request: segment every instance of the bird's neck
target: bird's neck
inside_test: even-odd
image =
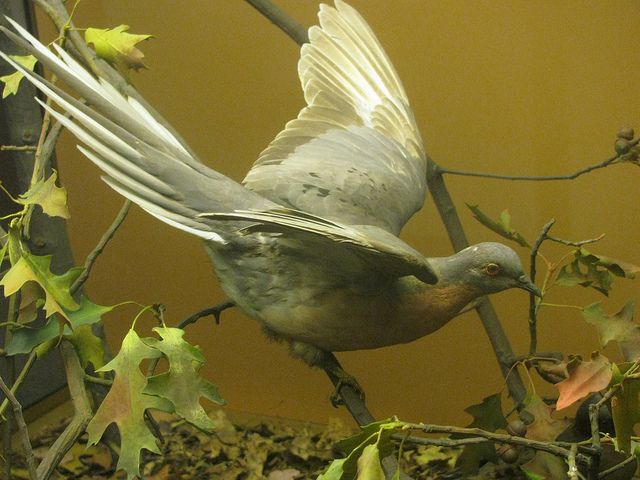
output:
[[[459,313],[468,304],[482,294],[477,288],[465,284],[442,281],[434,285],[425,284],[414,277],[403,277],[397,286],[400,300],[400,312],[411,323],[422,330],[423,336],[440,328]]]

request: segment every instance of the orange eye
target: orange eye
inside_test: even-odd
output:
[[[486,265],[484,269],[486,274],[493,277],[493,276],[497,276],[501,272],[501,268],[498,264],[492,263],[490,263]]]

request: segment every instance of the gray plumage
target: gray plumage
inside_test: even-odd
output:
[[[516,253],[498,243],[481,243],[447,258],[426,258],[397,237],[403,225],[423,204],[427,188],[424,147],[407,98],[398,76],[368,25],[354,9],[338,0],[335,7],[320,6],[320,25],[309,29],[310,44],[303,46],[298,68],[307,104],[258,158],[241,185],[201,163],[135,99],[122,95],[102,79],[96,79],[54,43],[58,57],[10,19],[18,34],[1,29],[16,43],[32,53],[87,101],[87,106],[1,54],[72,118],[42,105],[85,144],[78,148],[104,172],[104,180],[114,189],[161,220],[203,239],[223,289],[245,313],[259,321],[269,335],[289,342],[293,353],[314,365],[325,365],[328,352],[372,348],[412,341],[441,327],[476,297],[514,287],[539,292],[524,274]]]

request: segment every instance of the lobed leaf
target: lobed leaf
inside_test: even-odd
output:
[[[129,25],[120,25],[111,29],[106,29],[88,28],[85,32],[85,39],[88,44],[92,44],[98,56],[102,58],[123,72],[125,72],[131,69],[138,70],[146,67],[142,60],[145,55],[135,46],[140,42],[152,38],[152,35],[142,34],[132,34],[125,32],[129,29]]]
[[[17,71],[14,73],[0,77],[0,81],[5,83],[2,94],[2,99],[3,99],[13,94],[16,95],[20,84],[24,76],[21,72]],[[9,57],[32,72],[38,60],[32,55],[23,56],[13,55],[9,55]]]
[[[604,314],[601,301],[589,305],[583,308],[582,314],[586,321],[595,326],[602,346],[606,346],[609,342],[613,341],[617,342],[622,352],[625,361],[634,361],[640,358],[640,326],[633,319],[635,307],[635,302],[631,300],[625,304],[621,310],[612,315]]]
[[[173,404],[176,413],[193,425],[203,430],[211,432],[215,427],[215,423],[208,415],[199,402],[200,397],[204,397],[220,405],[225,404],[216,386],[199,376],[198,372],[204,363],[204,358],[199,348],[190,344],[183,339],[184,331],[178,328],[164,327],[157,327],[153,329],[162,339],[144,338],[145,344],[156,349],[166,356],[169,362],[169,371],[149,378],[144,393],[158,396],[169,401]]]
[[[501,408],[501,394],[497,393],[484,398],[481,403],[472,405],[464,410],[473,417],[473,421],[467,426],[471,428],[479,428],[493,432],[499,429],[506,429],[507,423]],[[460,468],[464,474],[470,474],[477,471],[481,463],[488,461],[497,461],[497,455],[494,446],[488,443],[482,443],[478,444],[466,445],[456,461],[456,467]],[[451,435],[451,438],[463,438],[470,435]]]
[[[14,330],[11,340],[7,348],[7,355],[25,354],[30,352],[36,347],[61,335],[60,327],[58,321],[52,316],[47,323],[41,327],[37,328],[32,328],[28,327],[20,329]],[[62,335],[72,335],[72,327],[74,331],[80,326],[93,324],[99,321],[103,315],[111,311],[115,307],[98,305],[93,303],[87,298],[83,296],[80,300],[79,308],[75,311],[68,311],[66,314],[69,320],[69,325],[65,325],[62,331]],[[99,366],[94,364],[95,367]]]
[[[599,391],[608,387],[612,378],[612,365],[606,357],[598,352],[592,352],[590,361],[586,362],[575,356],[567,365],[568,378],[556,384],[559,392],[559,397],[556,404],[556,409],[560,410],[569,406],[593,392]]]
[[[116,469],[125,471],[129,480],[138,475],[141,450],[145,449],[160,454],[156,439],[145,422],[144,414],[147,409],[155,409],[171,412],[173,409],[171,404],[162,398],[144,393],[147,382],[140,370],[140,364],[143,360],[157,358],[161,355],[160,351],[145,344],[133,330],[129,330],[116,357],[98,371],[115,371],[115,376],[113,385],[87,427],[88,445],[94,445],[99,441],[108,426],[115,422],[120,434],[120,455]]]
[[[6,273],[0,281],[0,285],[4,286],[4,293],[7,298],[18,291],[28,282],[36,282],[45,292],[44,308],[48,318],[55,313],[60,314],[64,319],[69,320],[68,312],[77,310],[79,306],[69,292],[71,285],[83,271],[83,267],[73,267],[60,276],[51,272],[50,267],[52,256],[37,256],[23,250],[19,258]]]
[[[59,217],[67,219],[70,218],[67,202],[67,193],[65,188],[56,185],[57,176],[57,172],[53,171],[51,175],[46,180],[42,179],[31,185],[28,191],[18,197],[17,201],[24,205],[40,205],[44,213],[51,217]]]

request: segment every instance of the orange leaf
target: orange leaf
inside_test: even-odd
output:
[[[606,357],[597,352],[591,353],[591,361],[585,362],[577,358],[567,364],[567,370],[570,376],[556,385],[560,394],[555,409],[560,410],[569,406],[591,393],[605,389],[610,383],[612,376],[612,369],[611,364]]]

